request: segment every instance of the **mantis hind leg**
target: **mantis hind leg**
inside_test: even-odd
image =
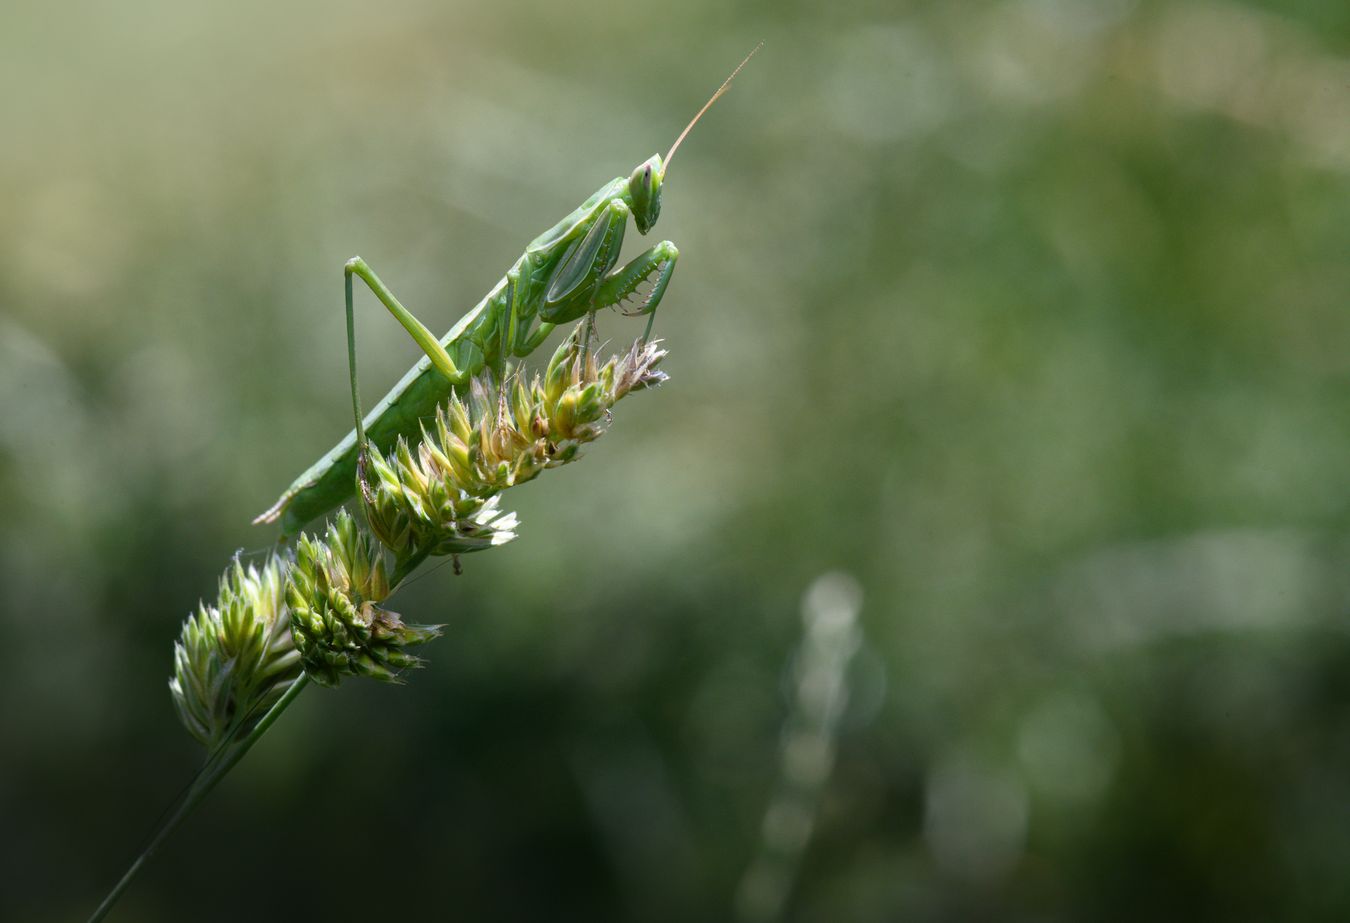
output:
[[[357,375],[354,318],[353,277],[360,277],[423,350],[438,370],[454,383],[460,383],[464,377],[437,338],[409,311],[399,302],[360,256],[351,258],[344,266],[346,319],[347,325],[350,380],[357,438],[362,457],[368,447],[360,401]]]

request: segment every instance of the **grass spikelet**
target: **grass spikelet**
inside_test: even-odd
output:
[[[300,659],[292,641],[289,612],[285,600],[287,561],[271,554],[260,568],[235,561],[221,578],[218,596],[214,604],[201,603],[196,613],[188,618],[174,647],[174,673],[168,685],[181,720],[191,734],[211,751],[231,740],[241,739],[301,674]]]
[[[351,515],[342,510],[322,538],[306,534],[301,536],[287,588],[294,640],[306,673],[321,685],[336,686],[344,676],[359,675],[396,683],[400,670],[421,665],[422,660],[404,650],[439,636],[439,626],[405,625],[398,614],[380,606],[391,590],[384,552],[370,536],[359,529]]]

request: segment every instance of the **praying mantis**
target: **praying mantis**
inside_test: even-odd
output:
[[[503,381],[509,359],[529,356],[557,326],[584,318],[593,326],[595,312],[608,307],[628,307],[627,314],[649,316],[642,340],[649,339],[656,311],[668,287],[679,254],[675,245],[666,239],[616,269],[628,219],[645,236],[660,216],[663,180],[675,152],[696,123],[725,92],[762,43],[739,64],[683,130],[663,159],[658,153],[637,166],[629,176],[611,179],[562,220],[532,241],[502,279],[439,340],[394,295],[359,256],[344,265],[347,328],[354,429],[291,484],[273,506],[253,520],[255,524],[280,522],[282,541],[297,534],[309,522],[335,509],[355,493],[358,463],[368,443],[387,452],[400,436],[412,438],[454,390],[465,390],[474,376],[490,368]],[[359,278],[409,333],[425,354],[366,416],[362,416],[356,371],[352,279]]]

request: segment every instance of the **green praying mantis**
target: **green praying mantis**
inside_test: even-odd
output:
[[[683,130],[663,159],[658,153],[637,166],[629,176],[611,179],[562,220],[532,241],[495,287],[439,340],[395,297],[361,257],[353,257],[344,267],[350,377],[355,427],[348,435],[295,480],[274,505],[255,519],[254,524],[279,522],[283,540],[296,534],[309,522],[333,510],[354,495],[359,461],[369,443],[387,452],[400,436],[412,438],[453,390],[465,390],[473,377],[490,368],[501,382],[510,358],[524,358],[541,345],[555,327],[586,317],[592,326],[596,311],[617,306],[630,315],[648,315],[643,340],[649,339],[656,311],[669,284],[679,253],[672,241],[663,241],[615,269],[629,218],[644,236],[660,217],[663,179],[675,152],[691,130],[761,46],[757,46],[739,64]],[[353,278],[363,281],[425,353],[366,417],[362,415],[357,381],[353,307]]]

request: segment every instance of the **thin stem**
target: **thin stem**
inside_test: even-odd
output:
[[[89,919],[89,923],[96,923],[104,919],[143,866],[168,837],[196,806],[239,761],[291,703],[309,682],[309,675],[303,674],[291,684],[286,692],[257,724],[248,736],[222,757],[213,769],[209,758],[205,768],[211,770],[199,776],[176,810],[159,828],[151,841],[132,864]]]
[[[429,544],[419,548],[411,555],[398,564],[390,580],[390,596],[398,589],[401,584],[430,554],[432,549]]]

